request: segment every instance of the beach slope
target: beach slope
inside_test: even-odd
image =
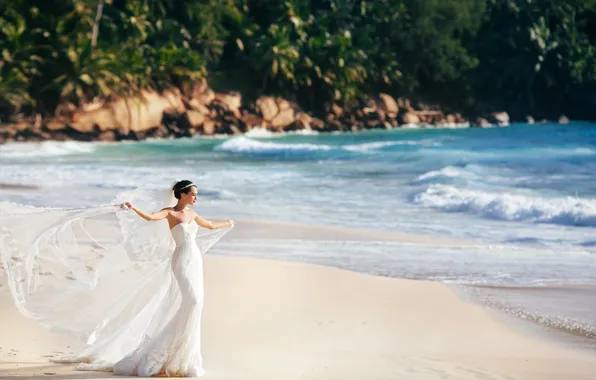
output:
[[[208,379],[276,380],[281,379],[520,379],[584,380],[596,378],[596,355],[555,345],[520,333],[501,323],[482,307],[462,301],[449,287],[437,283],[370,276],[322,266],[247,258],[207,255],[205,260],[206,280],[206,297],[203,325],[203,352]],[[0,379],[94,379],[114,377],[111,373],[74,371],[72,366],[51,364],[48,359],[75,350],[79,344],[73,338],[51,333],[20,315],[14,307],[4,276],[0,294]]]

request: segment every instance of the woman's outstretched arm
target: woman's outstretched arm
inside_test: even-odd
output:
[[[235,225],[235,223],[233,220],[229,220],[225,222],[213,222],[206,219],[202,217],[195,213],[195,217],[194,219],[196,223],[200,226],[211,230],[221,228],[229,227]]]
[[[161,210],[157,212],[151,213],[147,213],[137,208],[129,202],[125,202],[121,205],[125,208],[132,210],[138,214],[141,217],[146,220],[150,221],[154,221],[163,219],[167,217],[169,213],[169,209],[167,208]]]

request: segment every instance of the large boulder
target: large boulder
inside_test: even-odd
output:
[[[246,127],[247,130],[249,130],[256,127],[260,127],[261,126],[263,121],[262,118],[257,115],[246,110],[243,110],[241,116],[240,120],[243,122]]]
[[[216,132],[216,124],[213,120],[209,119],[207,119],[203,124],[201,128],[200,129],[201,133],[204,135],[210,136],[215,134]]]
[[[322,120],[318,118],[313,118],[311,122],[310,123],[310,127],[314,130],[318,131],[322,131],[325,127],[325,122]]]
[[[215,94],[212,89],[207,89],[204,93],[200,94],[196,99],[202,104],[208,105],[209,104],[215,99]]]
[[[406,98],[400,98],[397,100],[398,108],[403,109],[412,109],[413,107],[410,100]]]
[[[344,109],[338,105],[337,104],[333,104],[331,108],[331,111],[334,116],[334,118],[340,118],[344,113]]]
[[[485,118],[481,117],[477,117],[472,125],[473,127],[488,128],[492,126],[492,124]]]
[[[201,112],[193,110],[189,110],[185,112],[185,118],[182,119],[187,123],[187,127],[192,128],[196,128],[202,126],[203,124],[206,120],[206,115]]]
[[[208,84],[206,80],[204,79],[196,82],[192,85],[192,89],[189,92],[185,91],[189,98],[191,102],[195,101],[200,104],[207,105],[211,103],[215,98],[215,94]]]
[[[71,119],[74,114],[77,110],[77,108],[74,104],[69,102],[65,102],[58,105],[55,111],[55,115],[57,119],[58,118],[62,120],[67,120]]]
[[[263,119],[263,127],[275,130],[282,130],[292,124],[296,121],[296,110],[290,102],[284,99],[267,96],[263,96],[258,99],[256,103],[259,111]]]
[[[113,130],[107,130],[100,133],[97,138],[98,141],[114,141],[117,139],[116,134]]]
[[[379,108],[384,111],[388,118],[396,118],[399,112],[399,108],[397,103],[395,99],[389,95],[382,92],[379,96]]]
[[[499,125],[500,126],[508,126],[510,123],[510,118],[508,113],[503,111],[501,112],[493,112],[490,116],[488,120],[490,123]]]
[[[240,118],[241,114],[240,110],[242,103],[242,99],[241,94],[237,92],[231,93],[216,93],[212,102],[216,102],[222,106],[225,110],[232,113],[235,117]]]
[[[420,118],[416,112],[411,110],[404,113],[401,117],[401,124],[418,124],[421,122]]]
[[[44,129],[50,132],[59,131],[64,130],[66,127],[66,123],[62,121],[55,119],[51,119],[45,123]]]
[[[181,114],[185,112],[185,107],[179,90],[169,90],[162,93],[147,90],[134,97],[120,98],[95,109],[75,112],[72,118],[71,128],[81,133],[90,133],[96,130],[103,131],[117,129],[126,133],[130,131],[135,132],[143,132],[159,127],[162,123],[164,114]]]
[[[315,120],[312,116],[304,112],[298,112],[296,115],[296,120],[295,127],[298,129],[304,129],[309,130],[313,129],[313,124]]]
[[[211,111],[209,110],[208,106],[200,102],[200,100],[196,99],[191,99],[188,103],[188,104],[187,108],[192,110],[197,111],[205,115],[209,115]]]

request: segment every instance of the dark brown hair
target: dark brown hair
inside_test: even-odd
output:
[[[188,194],[192,187],[195,186],[192,182],[192,181],[187,180],[183,180],[178,182],[173,186],[174,195],[176,199],[180,199],[182,193],[187,194]]]

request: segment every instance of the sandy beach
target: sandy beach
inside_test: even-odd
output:
[[[505,324],[485,308],[461,300],[453,290],[439,283],[371,276],[318,265],[209,254],[205,257],[206,295],[203,324],[203,352],[207,373],[204,378],[228,380],[327,379],[547,379],[596,379],[596,355],[525,335]],[[3,275],[0,288],[0,379],[96,379],[113,377],[112,373],[75,371],[72,366],[52,364],[48,359],[75,351],[81,344],[72,337],[51,333],[21,315],[15,308]],[[239,224],[234,231],[236,239],[257,230],[264,236],[281,238],[284,228],[264,222]],[[333,230],[335,239],[342,237],[340,229],[321,229],[327,238]],[[308,230],[305,226],[301,234],[309,237]],[[366,231],[361,231],[361,238],[368,236]]]

